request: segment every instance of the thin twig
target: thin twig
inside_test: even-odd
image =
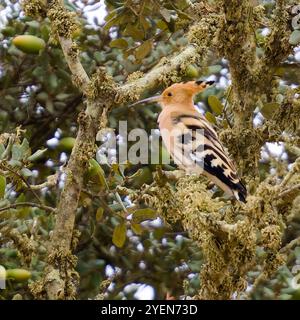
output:
[[[287,174],[281,183],[280,186],[281,189],[285,187],[296,172],[298,172],[300,168],[300,158],[297,158],[293,165],[291,169]]]
[[[31,186],[25,178],[21,175],[12,169],[7,166],[6,166],[3,164],[1,164],[2,167],[15,175],[24,182],[27,187],[38,201],[42,204],[42,202],[37,194],[31,187]]]
[[[291,241],[286,245],[282,248],[281,248],[279,252],[282,253],[288,253],[286,252],[290,250],[295,246],[300,245],[300,236],[295,239]]]
[[[30,185],[31,189],[34,190],[40,190],[44,188],[49,188],[55,186],[57,182],[58,177],[58,173],[57,173],[48,177],[47,176],[47,181],[41,184],[37,185]]]
[[[6,211],[12,209],[14,209],[18,207],[36,207],[52,213],[54,213],[56,210],[54,208],[40,204],[35,203],[31,202],[19,202],[21,203],[17,203],[11,204],[8,206],[1,208],[0,207],[0,212]]]
[[[294,185],[280,193],[277,197],[277,199],[281,198],[285,198],[286,197],[298,190],[300,190],[300,184],[295,184],[297,185]]]

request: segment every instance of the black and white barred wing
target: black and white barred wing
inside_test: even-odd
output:
[[[240,181],[237,175],[235,167],[221,144],[215,131],[203,116],[199,115],[185,115],[177,116],[174,120],[173,150],[171,152],[175,162],[188,173],[204,174],[227,193],[234,196],[239,200],[245,202],[246,194],[246,190],[244,186]]]

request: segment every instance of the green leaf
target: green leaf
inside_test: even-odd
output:
[[[152,48],[152,43],[149,39],[148,41],[146,41],[140,46],[135,50],[135,56],[137,60],[141,60],[143,59],[151,52]]]
[[[42,157],[42,155],[49,149],[41,149],[39,150],[38,150],[33,154],[27,158],[28,161],[32,161],[33,162],[37,160]]]
[[[20,171],[23,177],[29,177],[33,175],[32,171],[27,168],[22,168],[21,171]]]
[[[66,8],[70,11],[76,12],[77,11],[77,7],[73,4],[70,2],[66,0],[64,0],[64,4]]]
[[[62,93],[60,93],[56,95],[56,99],[62,101],[63,101],[67,100],[70,96],[70,94]]]
[[[222,69],[222,66],[220,65],[212,65],[208,67],[208,73],[211,74],[219,73]]]
[[[222,114],[223,108],[224,108],[222,104],[218,98],[215,96],[213,95],[208,97],[208,103],[212,110],[216,115],[218,115]]]
[[[112,241],[114,245],[120,248],[122,248],[126,240],[126,222],[124,221],[116,226],[113,233]]]
[[[217,122],[215,117],[212,113],[208,112],[206,112],[205,116],[207,120],[211,123],[216,124]]]
[[[137,223],[131,223],[131,228],[133,232],[137,235],[141,235],[143,233],[143,229],[141,225]]]
[[[62,69],[58,69],[57,68],[56,73],[60,79],[67,81],[69,81],[70,83],[71,79],[70,74],[64,70]]]
[[[98,63],[103,63],[101,62],[105,61],[105,56],[103,52],[97,51],[94,53],[94,57]]]
[[[51,89],[54,90],[56,89],[58,85],[58,81],[57,77],[53,72],[52,75],[51,73],[49,77],[48,75],[48,83]]]
[[[27,201],[26,200],[26,198],[24,193],[21,193],[17,198],[15,202],[18,203]]]
[[[144,39],[144,32],[137,27],[137,26],[129,24],[126,28],[123,33],[124,36],[131,36],[134,40],[139,41],[140,41]]]
[[[21,148],[22,156],[22,157],[26,156],[26,153],[30,152],[29,143],[27,139],[25,138],[24,138],[20,147]]]
[[[90,173],[98,176],[100,181],[101,185],[105,186],[108,190],[109,188],[107,182],[106,183],[105,173],[104,171],[98,162],[94,159],[90,159],[89,162],[90,169]]]
[[[49,28],[48,24],[42,24],[42,25],[39,30],[40,30],[42,37],[45,41],[48,41],[49,39],[50,28]]]
[[[40,27],[40,23],[36,21],[27,21],[26,24],[27,25],[30,27],[37,29]]]
[[[105,210],[101,207],[100,206],[97,210],[96,215],[96,221],[98,222],[102,219],[104,211]]]
[[[289,39],[289,43],[293,45],[296,45],[300,43],[300,30],[294,30],[291,34]]]
[[[168,28],[171,32],[175,32],[176,23],[176,19],[172,16],[169,23],[168,21],[167,24]]]
[[[164,19],[165,21],[169,23],[171,21],[172,13],[171,11],[165,8],[162,8],[160,11],[160,13]]]
[[[279,109],[280,105],[280,104],[273,102],[269,103],[264,104],[260,110],[260,111],[265,118],[267,119],[271,119],[274,114]]]
[[[12,160],[20,160],[22,157],[22,149],[20,145],[18,145],[14,144],[12,147]]]
[[[107,31],[112,27],[112,26],[117,25],[121,18],[120,16],[116,16],[112,17],[109,21],[108,19],[103,28],[103,29]]]
[[[149,21],[148,23],[148,21],[144,16],[140,16],[140,23],[145,31],[146,31],[151,28],[151,25]]]
[[[161,20],[159,20],[156,22],[156,26],[161,30],[165,30],[168,29],[168,26],[165,21]]]
[[[12,159],[8,161],[8,164],[13,167],[21,167],[22,165],[21,161]]]
[[[133,223],[139,223],[146,220],[152,220],[157,218],[157,214],[156,211],[150,208],[147,208],[143,209],[139,209],[134,212],[132,218]]]
[[[122,38],[118,39],[115,39],[111,41],[109,45],[111,45],[109,46],[113,48],[126,49],[128,46],[128,44],[126,40]]]
[[[298,245],[294,250],[294,254],[297,260],[298,259],[300,258],[300,248]]]
[[[5,194],[6,182],[6,177],[1,175],[0,176],[0,199],[3,199]]]
[[[43,79],[44,75],[44,69],[42,67],[38,66],[39,67],[34,68],[31,74],[35,77],[38,78]]]

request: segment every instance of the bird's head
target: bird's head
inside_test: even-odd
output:
[[[176,83],[167,88],[163,91],[161,95],[148,98],[139,101],[131,105],[132,106],[146,102],[157,102],[161,104],[163,108],[169,105],[176,105],[190,102],[195,95],[203,91],[214,83],[214,81],[204,81],[198,80],[200,81],[191,81],[184,83]]]
[[[214,83],[214,81],[188,81],[190,82],[182,83],[176,83],[164,90],[160,97],[159,101],[162,105],[163,107],[169,105],[180,104],[188,102],[197,94],[203,91]]]

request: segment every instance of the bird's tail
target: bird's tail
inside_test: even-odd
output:
[[[234,195],[236,199],[244,203],[246,203],[247,191],[244,185],[239,181],[238,183],[234,184],[234,186],[232,188],[233,195]]]

